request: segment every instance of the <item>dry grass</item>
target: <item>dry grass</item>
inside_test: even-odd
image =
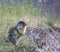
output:
[[[8,15],[0,16],[0,51],[3,52],[5,51],[3,50],[7,47],[7,43],[6,45],[5,41],[7,38],[9,29],[11,28],[9,27],[15,26],[18,22],[22,20],[27,23],[28,26],[32,27],[36,27],[37,25],[42,23],[42,24],[45,23],[46,20],[42,18],[34,16],[32,16],[28,14],[25,14],[21,16],[12,15]],[[9,44],[11,45],[10,42]],[[45,22],[43,22],[43,21],[44,21]],[[12,49],[12,48],[11,47],[11,49]]]
[[[38,16],[31,15],[29,14],[25,14],[20,16],[12,15],[9,14],[7,15],[0,16],[0,51],[2,51],[6,48],[7,44],[5,42],[6,37],[8,36],[8,32],[10,28],[10,27],[15,26],[18,22],[22,20],[23,21],[26,23],[27,23],[28,26],[34,28],[38,26],[40,26],[45,25],[45,27],[47,22],[48,22],[47,18]],[[54,25],[58,24],[58,25],[60,24],[56,22]]]

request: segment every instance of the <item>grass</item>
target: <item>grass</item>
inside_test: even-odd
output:
[[[4,52],[4,50],[8,50],[5,48],[8,47],[6,43],[5,42],[6,39],[8,35],[8,30],[9,32],[10,27],[14,26],[21,20],[25,21],[28,25],[29,26],[33,27],[31,26],[35,27],[33,26],[39,24],[44,24],[47,20],[44,18],[40,18],[40,17],[29,14],[24,14],[20,16],[9,14],[8,15],[4,14],[0,16],[0,52]],[[13,44],[8,43],[11,45]],[[11,49],[12,49],[12,48],[11,47]]]
[[[45,24],[45,22],[49,21],[50,22],[54,22],[53,19],[49,19],[49,17],[47,21],[47,18],[43,17],[42,18],[39,14],[41,13],[38,13],[38,10],[33,11],[35,10],[32,9],[27,9],[21,8],[23,9],[17,8],[15,8],[11,7],[7,9],[1,8],[0,11],[0,52],[4,52],[4,48],[5,49],[7,45],[6,46],[5,40],[8,35],[9,28],[16,25],[20,20],[22,20],[26,22],[29,26],[33,26],[34,28],[34,24],[36,26],[38,24]],[[28,12],[27,13],[27,11],[28,11]]]
[[[28,24],[30,23],[31,25],[34,25],[34,24],[32,24],[32,21],[33,23],[38,22],[38,16],[31,15],[31,14],[25,13],[26,11],[24,11],[23,9],[20,9],[20,10],[16,9],[17,12],[16,13],[14,13],[15,12],[15,10],[13,10],[13,8],[8,10],[6,9],[6,10],[4,9],[2,9],[0,14],[0,52],[4,52],[5,50],[7,50],[6,47],[8,47],[7,44],[5,43],[5,41],[8,35],[8,31],[9,31],[10,27],[15,26],[21,20],[25,21]],[[23,11],[22,13],[21,11]],[[19,14],[21,14],[20,16]],[[12,44],[10,44],[11,46]],[[9,11],[9,10],[11,10]],[[7,11],[7,12],[6,11]],[[13,12],[13,13],[12,13]],[[40,18],[39,18],[40,19]],[[36,25],[36,24],[35,24]],[[11,49],[12,49],[12,48]],[[8,50],[9,50],[9,49]]]
[[[5,47],[7,46],[5,42],[6,37],[8,36],[8,32],[10,28],[10,27],[14,26],[21,20],[25,21],[29,26],[33,26],[34,28],[34,25],[41,24],[46,24],[44,23],[49,21],[50,22],[56,23],[54,22],[59,20],[60,19],[55,20],[52,18],[46,18],[46,16],[43,16],[42,13],[41,9],[37,8],[38,9],[33,9],[33,4],[31,2],[29,6],[26,2],[25,7],[22,8],[18,7],[13,7],[13,5],[10,5],[8,8],[4,7],[4,4],[0,9],[0,52],[4,52]],[[6,2],[4,0],[2,1]],[[47,19],[48,19],[48,20],[47,21]]]

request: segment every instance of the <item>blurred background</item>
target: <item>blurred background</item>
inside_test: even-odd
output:
[[[26,15],[31,15],[41,17],[45,16],[43,17],[48,17],[56,19],[59,18],[60,12],[60,1],[58,0],[0,0],[0,16],[6,15],[4,16],[9,15],[15,15],[21,17],[23,15],[28,14]]]
[[[30,20],[29,18],[37,18],[37,19],[41,19],[42,18],[48,19],[50,22],[53,22],[53,23],[56,22],[57,23],[56,21],[60,22],[60,1],[59,0],[0,0],[0,19],[7,18],[7,17],[9,18],[10,16],[11,18],[16,19],[16,18],[20,20],[20,18],[28,18],[26,20],[28,19]],[[14,17],[16,17],[14,18]],[[39,20],[40,21],[40,20]]]

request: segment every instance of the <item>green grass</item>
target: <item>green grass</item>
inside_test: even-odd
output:
[[[30,5],[29,5],[26,3],[24,8],[17,7],[13,7],[13,5],[9,6],[9,8],[7,8],[3,5],[0,9],[0,52],[4,52],[5,47],[7,46],[5,42],[6,37],[8,36],[8,32],[10,28],[10,27],[14,26],[21,20],[25,21],[27,24],[31,23],[31,25],[33,21],[33,23],[37,22],[39,24],[45,24],[45,22],[50,22],[55,23],[55,21],[60,21],[60,19],[55,20],[52,18],[47,18],[45,15],[43,18],[42,10],[38,8],[37,9],[33,9],[33,4],[31,2]],[[37,25],[36,23],[35,25]],[[5,1],[4,0],[4,2],[5,2]],[[47,21],[47,19],[48,19],[48,20]]]
[[[31,22],[31,21],[35,21],[37,19],[37,17],[32,14],[32,15],[27,12],[27,10],[23,9],[18,9],[10,8],[8,9],[4,10],[6,9],[1,9],[0,12],[1,10],[0,15],[0,52],[4,52],[4,50],[8,50],[5,48],[8,47],[6,43],[5,42],[6,39],[8,35],[8,30],[9,32],[10,27],[14,26],[21,20],[25,21],[27,24]],[[13,45],[11,44],[7,43],[10,45]],[[16,12],[15,13],[15,11],[16,11]],[[12,48],[11,47],[11,49],[12,49]],[[34,19],[35,19],[35,20],[34,20]]]
[[[43,20],[41,17],[41,19],[37,16],[36,16],[29,14],[25,14],[27,13],[20,15],[20,16],[9,14],[8,15],[4,14],[0,16],[0,51],[3,52],[4,52],[4,49],[6,49],[7,45],[5,42],[6,39],[8,35],[8,30],[9,32],[10,27],[14,26],[21,20],[25,21],[27,24],[31,23],[32,25],[32,21],[34,24],[36,20],[37,23],[41,23],[41,24],[45,22],[47,20],[43,18]],[[37,25],[36,23],[35,25]],[[11,43],[10,45],[12,45]],[[30,25],[29,24],[29,26],[30,26]],[[9,44],[9,43],[8,42],[8,44]],[[11,47],[11,49],[12,49],[12,48]]]

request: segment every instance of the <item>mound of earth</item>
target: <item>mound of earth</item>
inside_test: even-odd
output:
[[[31,49],[30,48],[31,52],[60,52],[60,28],[58,28],[54,26],[45,26],[47,27],[43,26],[42,27],[30,28],[28,27],[26,31],[26,35],[29,36],[31,36],[33,38],[33,42],[36,44],[34,46],[30,45]]]

